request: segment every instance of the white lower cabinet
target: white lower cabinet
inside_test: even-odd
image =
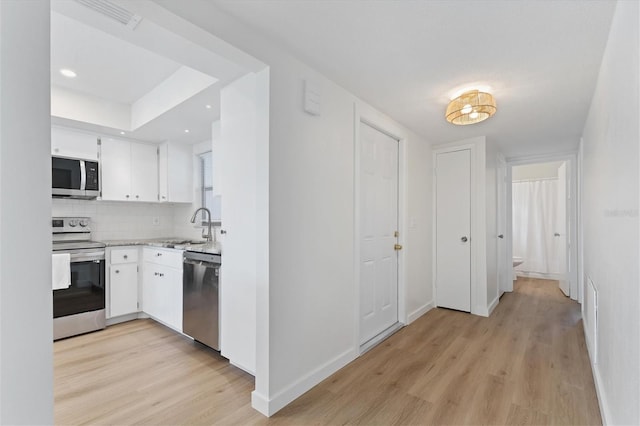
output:
[[[138,264],[120,264],[110,266],[110,318],[133,313],[138,312]]]
[[[143,286],[142,292],[143,296],[143,311],[153,318],[182,333],[182,298],[183,294],[182,283],[182,252],[178,250],[151,248],[144,247],[143,252],[143,274],[142,278]]]
[[[138,247],[117,247],[117,248],[107,248],[108,280],[108,292],[109,296],[108,301],[107,317],[112,318],[134,313],[139,312],[138,293]]]

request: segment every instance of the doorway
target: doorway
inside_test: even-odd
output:
[[[398,251],[402,248],[398,245],[399,229],[398,217],[399,207],[399,141],[385,133],[360,120],[359,127],[360,150],[359,196],[359,268],[360,328],[359,343],[362,348],[371,346],[369,342],[379,341],[394,331],[398,325]]]
[[[575,202],[575,163],[571,157],[529,162],[511,162],[508,168],[507,191],[508,202],[506,207],[510,225],[507,226],[508,252],[507,266],[511,271],[512,279],[505,283],[506,291],[512,291],[515,279],[522,278],[540,278],[558,281],[558,286],[564,295],[578,300],[578,290],[576,267],[575,239],[576,235],[575,228],[576,207]]]

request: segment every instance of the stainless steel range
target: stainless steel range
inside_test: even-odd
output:
[[[57,276],[65,277],[61,283],[53,283],[53,294],[54,340],[105,328],[105,244],[91,240],[91,222],[89,217],[53,217],[52,222],[54,281]]]

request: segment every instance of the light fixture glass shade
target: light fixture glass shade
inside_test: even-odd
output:
[[[466,92],[454,99],[448,104],[445,117],[448,122],[457,125],[465,125],[477,123],[485,120],[495,114],[496,110],[496,104],[492,95],[487,93],[475,90]]]

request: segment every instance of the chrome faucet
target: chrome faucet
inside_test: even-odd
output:
[[[195,223],[196,219],[198,213],[202,210],[206,212],[208,217],[208,232],[205,234],[204,228],[202,232],[202,237],[206,239],[206,241],[210,242],[213,240],[214,244],[215,243],[215,239],[212,233],[212,230],[211,213],[209,209],[205,207],[199,207],[194,213],[190,220],[191,223]]]

